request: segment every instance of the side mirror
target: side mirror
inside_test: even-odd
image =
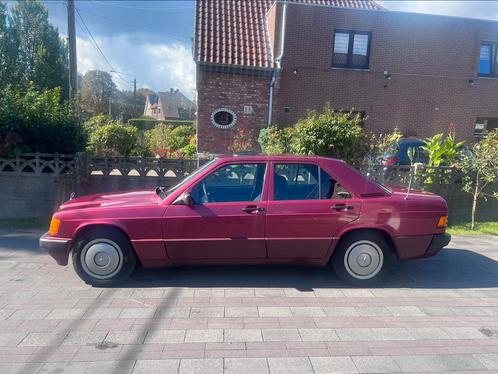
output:
[[[183,192],[173,203],[173,205],[181,205],[192,206],[196,203],[195,202],[193,198],[190,194],[189,192]]]

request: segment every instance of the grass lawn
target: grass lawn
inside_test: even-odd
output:
[[[470,223],[464,224],[450,225],[447,230],[448,233],[452,235],[480,235],[484,234],[493,235],[498,235],[498,222],[478,222],[476,225],[475,230],[470,230]]]

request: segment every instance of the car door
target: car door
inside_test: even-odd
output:
[[[340,227],[357,218],[361,208],[361,202],[353,197],[338,181],[314,163],[292,162],[272,162],[270,166],[271,172],[266,232],[267,240],[267,249],[269,258],[323,258],[330,247],[334,234]]]
[[[170,205],[167,210],[163,222],[163,234],[167,251],[169,258],[182,260],[205,259],[251,259],[267,257],[264,235],[267,198],[267,192],[265,186],[266,162],[230,162],[220,166],[197,183],[188,191],[194,200],[194,205]]]

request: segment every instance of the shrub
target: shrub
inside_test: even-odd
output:
[[[169,148],[176,150],[178,150],[186,146],[190,143],[191,138],[195,135],[195,131],[193,127],[187,125],[183,125],[174,128],[171,132],[171,137],[169,141]]]
[[[232,153],[253,152],[257,147],[254,136],[252,131],[246,132],[244,129],[241,128],[234,130],[234,135],[228,147],[228,151]]]
[[[280,128],[276,125],[272,125],[268,127],[261,130],[258,138],[258,142],[260,146],[263,153],[270,154],[281,154],[292,153],[292,145],[293,133],[294,129],[292,127],[284,128]]]
[[[99,155],[129,155],[136,146],[138,137],[138,129],[133,126],[126,126],[117,122],[115,122],[97,128],[90,136],[87,148],[87,151]]]
[[[362,118],[360,113],[348,112],[334,112],[329,105],[326,105],[321,113],[314,111],[310,111],[305,119],[300,120],[294,127],[292,147],[296,153],[300,154],[319,155],[333,157],[341,159],[353,164],[358,164],[363,157],[362,130]]]
[[[20,148],[24,151],[36,151],[44,153],[73,153],[83,150],[86,140],[85,132],[79,122],[77,111],[74,104],[70,101],[62,102],[60,88],[37,90],[31,85],[24,91],[8,86],[0,90],[0,137],[5,139],[8,134],[13,133],[21,140],[15,145],[9,145],[10,152]]]
[[[169,125],[159,124],[152,129],[146,132],[145,135],[149,150],[151,151],[153,155],[157,155],[161,157],[167,157],[173,150],[170,148],[169,143],[173,127]]]
[[[150,153],[157,156],[162,157],[174,158],[179,157],[191,157],[195,155],[196,151],[196,144],[195,131],[193,126],[187,126],[187,125],[175,127],[167,124],[159,124],[152,129],[146,132],[145,135]]]
[[[428,166],[436,167],[453,165],[457,158],[459,153],[459,150],[464,143],[465,142],[455,142],[455,137],[453,132],[450,132],[445,139],[443,134],[437,134],[432,137],[425,139],[425,145],[420,147],[428,152],[429,159]]]
[[[158,120],[152,117],[148,117],[144,116],[139,118],[132,118],[128,120],[128,124],[136,127],[143,131],[151,130],[156,126],[160,124],[165,124],[175,126],[193,126],[193,120]]]
[[[85,130],[88,134],[90,134],[98,128],[102,127],[109,124],[116,123],[116,122],[111,116],[104,114],[98,114],[86,120],[83,125]]]

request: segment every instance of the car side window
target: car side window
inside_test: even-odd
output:
[[[276,164],[274,171],[274,200],[294,200],[343,199],[351,198],[350,193],[325,171],[314,164]]]
[[[231,164],[223,165],[201,180],[191,191],[191,195],[197,204],[226,202],[252,202],[261,201],[266,165],[265,163],[252,163],[248,164]]]

